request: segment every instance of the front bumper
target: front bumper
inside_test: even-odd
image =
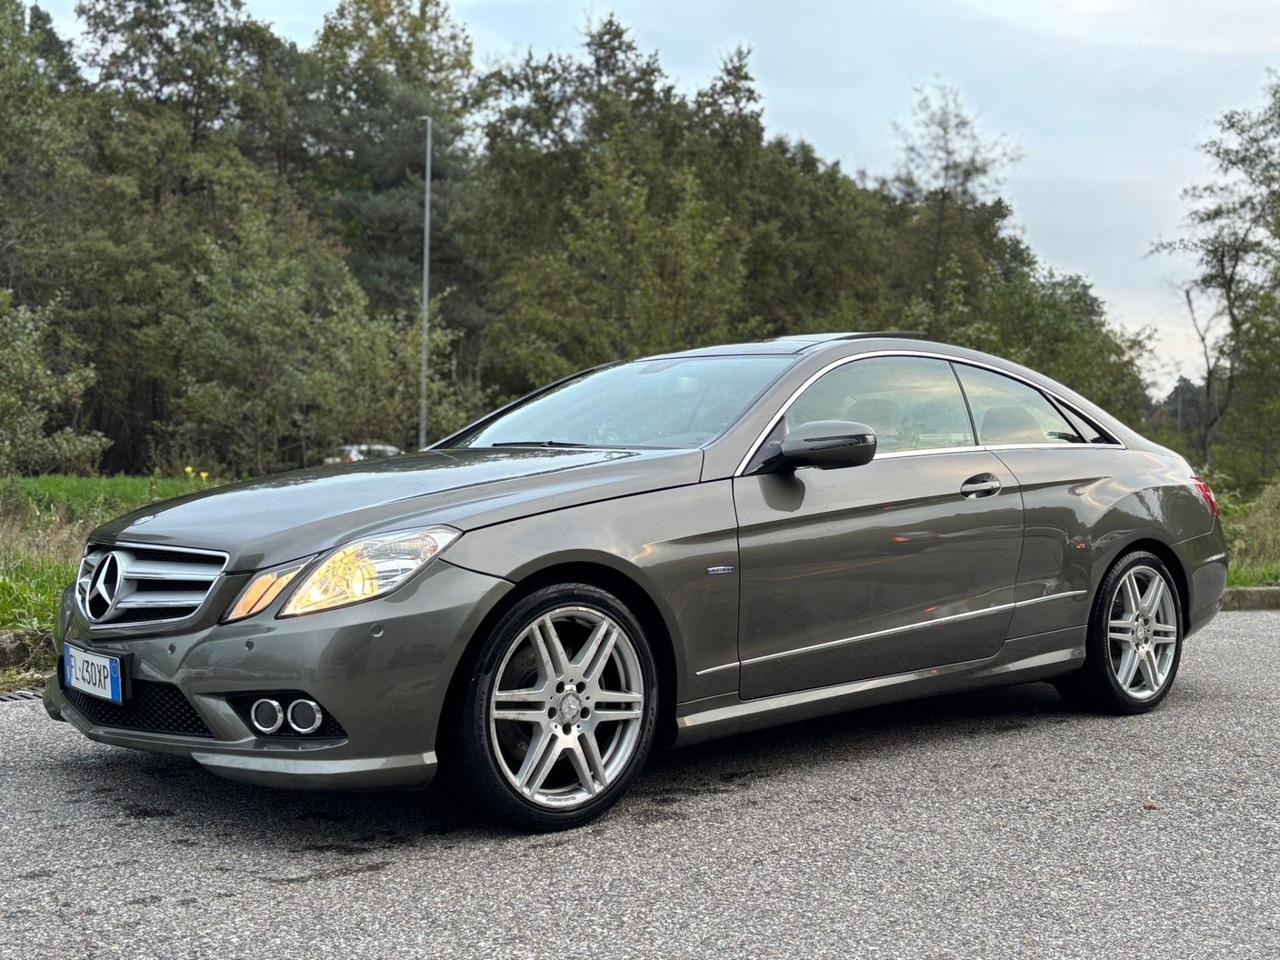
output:
[[[72,604],[55,639],[60,656],[65,642],[102,654],[128,655],[128,672],[133,680],[173,684],[190,703],[212,735],[188,736],[99,724],[77,706],[63,688],[59,671],[47,688],[44,702],[51,715],[68,721],[91,739],[113,745],[188,756],[218,775],[270,786],[319,789],[426,785],[434,775],[436,735],[449,683],[467,644],[483,618],[512,586],[509,582],[456,567],[441,559],[429,565],[421,575],[388,596],[342,609],[282,620],[266,614],[233,624],[212,624],[186,634],[133,639],[94,636]],[[282,689],[304,690],[343,724],[345,738],[316,739],[257,736],[227,700],[229,695]]]

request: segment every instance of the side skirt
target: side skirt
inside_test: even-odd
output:
[[[876,705],[974,689],[1046,679],[1069,672],[1084,662],[1086,627],[1080,626],[1007,641],[996,655],[988,658],[743,701],[733,695],[683,704],[677,720],[676,746],[683,746],[729,735]]]

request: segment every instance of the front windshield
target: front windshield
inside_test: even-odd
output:
[[[524,404],[459,441],[458,446],[481,447],[530,444],[635,447],[696,448],[715,438],[741,415],[754,397],[795,359],[788,355],[691,357],[637,361],[593,372],[564,384]]]

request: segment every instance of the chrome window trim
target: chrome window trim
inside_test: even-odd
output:
[[[1123,444],[1092,444],[1087,442],[1077,443],[1064,442],[1058,443],[1050,442],[1042,443],[1017,443],[987,444],[981,448],[992,452],[1005,450],[1026,449],[1048,449],[1052,450],[1065,449],[1077,449],[1082,450],[1106,448],[1121,449]]]
[[[953,364],[961,364],[987,370],[1025,384],[1056,401],[1087,421],[1093,419],[1078,409],[1075,404],[1053,391],[1023,376],[980,361],[933,352],[898,349],[860,353],[836,359],[816,371],[794,390],[750,446],[733,473],[733,477],[740,477],[769,435],[803,393],[825,374],[846,364],[878,357],[916,357],[941,360]],[[1122,440],[1101,445],[1088,443],[998,444],[910,451],[900,451],[879,455],[874,459],[884,459],[894,456],[931,454],[941,452],[988,450],[1039,449],[1128,449]],[[963,400],[969,408],[967,396]]]
[[[230,555],[225,551],[151,543],[127,541],[104,542],[91,540],[86,543],[77,570],[76,583],[82,578],[84,561],[92,550],[99,549],[109,553],[116,549],[140,549],[201,555],[220,560],[221,566],[216,576],[210,581],[203,601],[184,617],[128,622],[117,622],[95,623],[84,608],[78,589],[73,589],[73,603],[90,632],[110,630],[120,632],[124,635],[149,631],[154,626],[167,626],[184,623],[195,618],[203,611],[225,577]]]
[[[963,446],[923,448],[915,450],[895,451],[886,452],[882,454],[878,453],[874,459],[891,459],[930,455],[958,453],[966,453],[981,452],[984,448],[978,445],[965,445]]]
[[[1052,594],[1026,600],[995,605],[985,608],[912,623],[867,633],[759,656],[741,661],[741,665],[745,666],[782,659],[793,656],[866,640],[889,636],[917,629],[966,620],[1054,600],[1069,598],[1087,594],[1088,590],[1076,590]]]

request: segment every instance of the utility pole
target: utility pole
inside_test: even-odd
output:
[[[423,115],[420,119],[426,121],[425,156],[423,249],[422,266],[422,303],[420,391],[418,441],[418,450],[427,445],[427,390],[429,349],[428,345],[430,296],[429,291],[429,272],[431,205],[432,125],[432,117]]]

